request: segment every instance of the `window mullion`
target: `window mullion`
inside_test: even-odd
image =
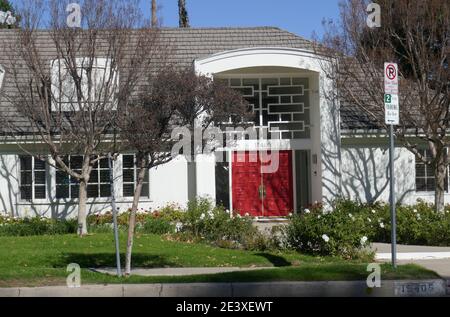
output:
[[[31,181],[31,200],[33,203],[35,196],[35,162],[35,158],[33,155],[31,158],[31,176],[32,174]]]

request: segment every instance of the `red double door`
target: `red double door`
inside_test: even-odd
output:
[[[278,154],[278,167],[271,172],[266,173],[262,167],[268,165],[262,162],[260,155],[256,152],[233,152],[232,171],[232,195],[233,209],[243,215],[247,213],[252,216],[267,217],[286,216],[293,211],[293,186],[292,163],[292,151],[280,151],[273,154]]]

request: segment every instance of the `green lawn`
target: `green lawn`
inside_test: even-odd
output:
[[[216,248],[203,244],[193,244],[169,241],[155,235],[141,235],[136,238],[134,250],[133,267],[228,267],[232,266],[247,267],[275,267],[271,269],[257,271],[181,277],[132,277],[122,279],[90,271],[87,268],[115,266],[114,240],[111,234],[95,234],[81,239],[74,235],[18,237],[0,237],[0,287],[50,285],[65,284],[67,263],[78,263],[82,268],[82,283],[123,283],[190,282],[265,281],[334,280],[353,280],[366,279],[367,275],[366,268],[367,264],[355,261],[344,261],[339,259],[307,256],[292,252],[254,252]],[[396,272],[392,271],[388,265],[382,265],[382,279],[401,278],[433,278],[437,276],[435,273],[414,265],[400,266]],[[125,235],[121,234],[122,260],[125,249]]]

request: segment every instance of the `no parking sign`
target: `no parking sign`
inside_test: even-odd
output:
[[[385,94],[398,95],[398,65],[395,63],[385,63],[384,66],[384,76],[385,90]]]
[[[384,73],[385,93],[384,97],[385,111],[385,123],[389,125],[399,125],[399,109],[398,86],[398,65],[395,63],[384,63]]]

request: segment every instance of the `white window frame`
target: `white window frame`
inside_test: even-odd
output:
[[[427,168],[426,164],[421,161],[418,161],[416,156],[414,154],[414,171],[415,175],[414,180],[414,189],[416,194],[423,195],[434,195],[435,191],[435,190],[431,191],[423,190],[417,190],[417,178],[425,179],[432,178],[434,179],[435,176],[429,177],[431,176],[427,176],[427,171],[426,173]],[[425,166],[425,176],[417,176],[417,164],[420,164]],[[447,190],[443,190],[446,194],[450,193],[450,169],[448,166],[447,169]],[[422,153],[428,151],[428,149],[419,149],[421,148],[417,149],[422,152]],[[436,189],[436,185],[435,183],[435,187]]]
[[[51,108],[53,112],[61,111],[65,112],[75,111],[79,111],[78,105],[76,105],[77,101],[64,101],[65,99],[69,99],[72,97],[61,97],[60,92],[64,90],[63,85],[61,90],[59,88],[60,80],[67,76],[70,81],[71,77],[67,73],[67,67],[64,60],[60,59],[50,61],[51,77],[51,91],[54,99],[51,104]],[[117,101],[115,97],[119,89],[119,73],[117,69],[111,71],[111,59],[98,57],[93,59],[93,68],[96,69],[104,70],[104,74],[108,75],[101,76],[100,80],[109,81],[109,74],[112,74],[111,82],[116,91],[114,93],[109,92],[115,96],[111,103],[111,110],[117,110]],[[90,62],[92,58],[76,58],[77,69],[78,67],[83,72],[83,66]],[[84,96],[85,98],[88,97],[88,99],[95,102],[96,98],[96,89],[92,89],[91,96]],[[93,71],[93,76],[95,76],[95,71]],[[60,100],[61,98],[61,102],[57,102]],[[87,93],[82,94],[87,95]]]
[[[133,152],[128,154],[123,154],[122,157],[122,161],[121,172],[122,178],[121,182],[122,196],[124,198],[133,198],[133,196],[125,196],[125,194],[123,190],[124,185],[129,184],[133,184],[135,189],[137,184],[138,170],[137,166],[136,165],[136,156]],[[124,159],[123,161],[124,156],[133,156],[134,162],[133,166],[133,173],[134,185],[133,182],[125,182],[124,179],[124,173],[123,173],[125,169],[128,170],[132,169],[132,168],[125,168],[124,165]],[[146,199],[150,199],[150,192],[151,194],[150,185],[150,170],[148,170],[148,193],[141,192],[141,198]]]
[[[36,157],[29,155],[18,155],[17,160],[18,158],[18,172],[19,178],[18,176],[19,190],[19,202],[46,202],[49,196],[48,189],[48,179],[49,171],[48,164],[45,164],[45,169],[43,170],[40,169],[36,170],[35,167],[35,163]],[[22,171],[23,171],[21,163],[21,157],[27,157],[31,158],[31,186],[31,199],[26,199],[22,197]],[[44,177],[45,181],[44,184],[35,184],[35,171],[44,171],[45,173]],[[45,198],[35,198],[35,186],[44,186]]]
[[[109,199],[111,196],[103,197],[100,196],[100,191],[101,185],[106,185],[112,186],[110,182],[109,177],[107,182],[101,182],[101,171],[108,170],[109,172],[109,168],[100,168],[100,161],[98,161],[97,168],[92,171],[91,173],[95,171],[97,172],[97,182],[93,183],[91,182],[87,184],[87,186],[92,185],[98,186],[98,192],[96,197],[87,197],[88,201],[92,200]],[[55,188],[54,195],[55,199],[58,200],[74,201],[79,199],[79,197],[72,197],[72,187],[78,186],[77,183],[72,183],[71,180],[72,176],[67,175],[68,179],[68,184],[64,186],[70,186],[69,187],[69,197],[57,197],[57,189],[58,185],[63,186],[65,184],[58,184],[57,179],[57,174],[58,170],[55,168],[54,179]],[[82,155],[69,155],[69,162],[72,157],[82,157]],[[113,175],[114,173],[114,167],[113,169]]]
[[[293,137],[295,132],[303,132],[308,128],[310,132],[309,138],[304,138],[298,139],[294,137],[290,138],[290,140],[312,140],[313,120],[312,107],[313,103],[311,99],[314,91],[311,86],[312,81],[311,72],[296,71],[291,73],[280,72],[268,73],[262,73],[258,72],[252,73],[248,73],[230,72],[226,74],[221,74],[219,73],[214,75],[214,79],[222,80],[241,79],[241,84],[244,79],[259,79],[259,88],[258,90],[260,107],[259,122],[252,122],[257,129],[270,128],[271,124],[286,123],[295,123],[304,122],[303,131],[291,130],[272,130],[273,132],[280,133],[290,133]],[[309,94],[309,105],[307,106],[303,105],[303,114],[307,110],[309,113],[309,124],[303,121],[294,121],[296,120],[289,121],[281,120],[277,121],[269,122],[267,127],[263,125],[262,103],[261,83],[262,79],[266,79],[271,78],[278,79],[280,84],[281,78],[288,78],[292,79],[297,78],[307,79],[309,86],[307,89],[303,87],[303,93],[308,92]],[[267,92],[269,92],[269,87],[289,87],[300,86],[298,85],[280,85],[274,86],[268,85]],[[231,86],[231,80],[229,83],[229,87],[233,88],[238,86]],[[252,88],[253,95],[255,91],[253,87],[248,86],[247,88]],[[283,137],[282,140],[288,140]],[[252,104],[253,111],[255,110]],[[250,95],[243,95],[246,97]],[[267,110],[269,113],[269,106]],[[245,87],[243,84],[241,87]]]

